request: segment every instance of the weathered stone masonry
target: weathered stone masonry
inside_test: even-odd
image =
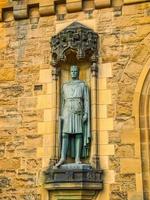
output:
[[[98,90],[98,116],[97,121],[99,133],[99,147],[100,165],[104,172],[104,190],[99,195],[97,200],[150,200],[150,192],[149,141],[149,83],[150,49],[150,2],[142,0],[89,0],[85,1],[77,0],[56,1],[40,0],[30,0],[10,1],[2,0],[0,3],[0,115],[0,200],[48,200],[47,191],[43,189],[40,178],[40,174],[49,164],[49,160],[53,155],[54,119],[56,107],[52,97],[55,95],[51,71],[51,52],[49,42],[52,36],[73,22],[77,21],[91,28],[100,35],[99,59]]]

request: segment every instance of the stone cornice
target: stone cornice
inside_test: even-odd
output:
[[[67,13],[70,13],[82,11],[88,11],[96,9],[100,9],[113,6],[121,6],[124,4],[128,4],[139,3],[149,1],[147,0],[119,0],[121,1],[115,0],[85,0],[87,1],[79,0],[10,0],[1,0],[0,5],[0,21],[4,21],[4,12],[11,11],[13,12],[14,19],[16,20],[25,19],[29,17],[28,12],[29,14],[29,9],[33,7],[37,7],[39,10],[39,16],[59,15],[63,15]]]

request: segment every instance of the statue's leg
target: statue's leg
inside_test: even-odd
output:
[[[80,159],[82,147],[82,134],[76,134],[75,137],[75,161],[78,165],[79,164],[81,163]]]
[[[61,157],[59,161],[56,165],[56,167],[58,167],[64,163],[66,159],[67,153],[68,148],[69,136],[67,133],[63,133],[62,138],[62,144],[61,153]]]

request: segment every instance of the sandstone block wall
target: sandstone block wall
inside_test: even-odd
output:
[[[53,99],[54,92],[52,75],[51,74],[50,56],[51,52],[49,42],[52,36],[74,21],[82,23],[91,28],[98,33],[100,38],[99,57],[98,91],[98,117],[99,149],[100,163],[101,167],[104,171],[104,189],[97,198],[97,200],[150,200],[150,195],[149,140],[148,132],[149,128],[149,85],[150,43],[150,3],[143,0],[105,0],[101,1],[97,0],[93,0],[81,1],[82,0],[52,1],[33,0],[25,1],[8,1],[4,0],[0,2],[0,119],[0,200],[48,200],[47,191],[43,189],[40,180],[40,172],[49,165],[49,160],[52,156],[54,152],[54,144],[52,143],[54,135],[54,121],[55,111]]]

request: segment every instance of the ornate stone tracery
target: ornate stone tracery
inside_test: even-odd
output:
[[[96,33],[91,29],[90,29],[83,25],[77,22],[73,22],[73,23],[56,35],[52,37],[51,41],[52,57],[52,63],[53,67],[56,67],[60,61],[66,61],[66,57],[69,49],[76,52],[76,56],[77,60],[84,59],[88,57],[90,62],[93,63],[97,63],[98,59],[98,34]],[[92,64],[91,67],[91,71],[98,71],[96,66],[98,65],[94,64],[94,68]]]

